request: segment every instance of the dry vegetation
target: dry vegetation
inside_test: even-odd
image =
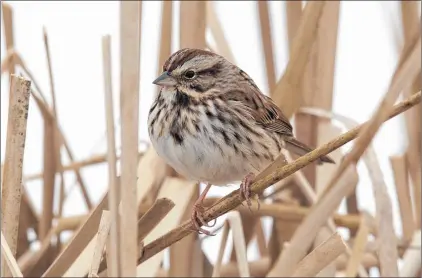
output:
[[[421,45],[419,9],[418,2],[402,2],[404,42],[399,61],[389,87],[370,119],[361,125],[348,118],[332,113],[334,71],[340,2],[332,1],[322,2],[310,1],[302,11],[301,2],[289,1],[286,5],[290,60],[281,78],[277,80],[275,74],[268,2],[260,1],[257,5],[268,84],[272,97],[289,117],[295,115],[296,134],[303,142],[320,147],[310,153],[294,160],[286,153],[287,162],[281,157],[254,179],[252,189],[261,199],[261,207],[252,214],[241,204],[243,200],[237,190],[220,199],[208,198],[205,220],[210,221],[226,214],[218,256],[214,266],[203,253],[198,235],[192,232],[189,217],[191,207],[200,192],[196,183],[179,176],[161,160],[151,148],[138,154],[138,116],[141,9],[142,2],[128,1],[120,3],[122,18],[120,23],[121,67],[120,103],[122,150],[121,158],[116,156],[113,102],[112,96],[110,44],[111,36],[102,38],[108,153],[81,161],[74,161],[70,145],[61,131],[57,118],[54,84],[46,31],[44,37],[53,102],[49,104],[19,53],[14,51],[13,28],[13,12],[10,6],[3,4],[4,36],[8,53],[1,65],[1,73],[10,76],[10,95],[5,159],[2,163],[2,224],[1,239],[2,261],[2,276],[24,277],[97,277],[172,276],[217,277],[239,276],[246,277],[300,277],[325,276],[368,277],[370,268],[378,268],[382,277],[419,277],[421,273],[421,147]],[[409,145],[405,153],[391,158],[403,232],[399,238],[393,228],[391,199],[387,193],[382,170],[370,143],[382,124],[401,113],[405,113]],[[211,1],[181,1],[180,13],[194,16],[180,16],[180,47],[210,48],[205,40],[205,28],[209,26],[216,42],[216,51],[234,62],[233,55]],[[28,107],[31,98],[44,119],[44,165],[42,173],[30,176],[22,173]],[[99,163],[108,163],[109,190],[97,205],[91,202],[85,182],[79,172],[82,167]],[[62,209],[65,198],[63,174],[66,170],[74,172],[90,213],[84,216],[62,217]],[[359,200],[355,190],[359,177],[355,166],[360,159],[365,163],[370,176],[376,209],[375,217],[359,209]],[[160,51],[156,61],[161,65],[171,53],[173,2],[164,0],[161,23]],[[42,212],[36,214],[25,190],[25,181],[43,179]],[[329,153],[339,162],[333,166],[315,167],[314,160]],[[260,258],[254,261],[247,260],[246,249],[255,238]],[[274,220],[269,240],[265,240],[261,219],[264,215]],[[233,236],[233,249],[228,263],[222,262],[230,230]],[[27,229],[33,229],[41,247],[33,251],[27,238]],[[62,231],[74,231],[69,242],[60,242],[59,236]],[[170,266],[164,269],[162,263],[166,247],[170,249]],[[349,153],[343,155],[338,148],[351,141],[354,145]],[[350,238],[346,240],[337,233],[339,226],[350,230]],[[344,198],[347,204],[347,214],[339,215],[336,211]],[[60,152],[65,152],[71,161],[69,165],[62,165]],[[59,195],[54,192],[56,175],[60,177]],[[273,185],[275,192],[264,197],[262,191]],[[53,211],[54,196],[59,196],[59,211]],[[121,176],[117,177],[116,160],[121,162]],[[395,104],[401,93],[404,100]],[[398,259],[403,259],[402,267],[398,266]]]

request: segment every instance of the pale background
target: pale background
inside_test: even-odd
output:
[[[34,75],[47,99],[51,100],[46,57],[43,40],[43,25],[48,31],[57,101],[59,122],[78,160],[85,159],[94,154],[103,154],[106,150],[104,96],[102,62],[101,37],[109,33],[112,38],[113,89],[115,104],[116,123],[118,122],[119,78],[119,2],[101,2],[37,2],[8,2],[14,9],[15,46]],[[361,1],[341,2],[334,94],[334,111],[362,123],[369,118],[388,87],[402,44],[400,9],[399,2]],[[264,60],[259,33],[258,13],[255,1],[241,2],[215,2],[216,8],[238,65],[252,77],[263,91],[267,93]],[[147,115],[155,90],[152,82],[156,76],[161,6],[159,1],[145,1],[143,5],[142,19],[140,121],[139,135],[142,140],[149,141],[146,124]],[[391,169],[388,159],[389,155],[400,154],[405,150],[407,143],[403,116],[399,116],[385,124],[375,138],[374,147],[379,159],[393,204],[394,220],[397,233],[401,234],[400,222]],[[24,173],[28,174],[42,171],[42,142],[43,127],[41,115],[35,105],[31,101],[27,134],[24,164]],[[286,42],[285,17],[282,2],[270,1],[270,10],[272,18],[273,44],[276,62],[276,74],[280,77],[287,63],[288,51]],[[88,185],[90,195],[94,202],[99,202],[107,187],[107,164],[82,169],[82,173]],[[64,216],[77,215],[87,212],[79,190],[74,190],[75,177],[70,172],[66,177],[67,190],[71,191],[64,208]],[[358,190],[360,205],[371,213],[375,211],[371,185],[364,166],[359,164],[358,170],[361,175]],[[7,127],[8,81],[4,75],[1,84],[1,158],[3,162]],[[41,180],[27,183],[26,187],[37,210],[41,210],[42,188]],[[216,236],[204,241],[205,250],[212,262],[216,259],[220,237]],[[210,195],[224,195],[237,187],[211,189]],[[175,3],[174,29],[178,28],[178,4]],[[178,36],[176,31],[172,51],[178,50]],[[256,251],[252,246],[249,251],[249,259],[255,259]],[[1,60],[5,55],[5,44],[1,42]],[[4,41],[3,25],[0,38]],[[121,132],[117,129],[117,140]],[[212,44],[211,36],[206,36]]]

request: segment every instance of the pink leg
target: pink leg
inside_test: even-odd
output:
[[[203,226],[212,227],[213,225],[210,226],[203,218],[202,215],[204,211],[204,209],[203,202],[207,194],[211,187],[211,184],[208,183],[206,187],[197,200],[194,204],[194,205],[191,216],[191,220],[197,232],[203,233],[207,235],[213,235],[208,231],[200,227]]]
[[[256,176],[252,173],[248,173],[244,178],[240,186],[240,195],[244,197],[248,205],[249,209],[252,204],[251,201],[251,185],[255,177]],[[258,203],[258,208],[259,206],[259,201]]]

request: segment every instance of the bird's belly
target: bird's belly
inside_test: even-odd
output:
[[[224,185],[242,180],[248,173],[259,173],[278,156],[281,150],[280,142],[260,126],[250,122],[247,118],[243,118],[233,112],[225,111],[227,117],[210,116],[209,114],[218,115],[213,103],[209,103],[207,110],[203,106],[194,114],[189,110],[171,106],[169,101],[165,113],[162,107],[154,106],[148,120],[150,140],[158,154],[162,158],[179,173],[189,179],[204,182],[208,182],[214,185]],[[237,121],[231,120],[230,115]]]
[[[196,137],[189,135],[184,136],[183,143],[181,144],[176,143],[172,137],[168,134],[164,134],[159,137],[151,137],[152,143],[158,154],[166,160],[169,165],[182,175],[190,179],[200,181],[212,183],[214,185],[225,185],[229,183],[240,181],[244,176],[250,172],[258,173],[272,161],[252,161],[233,151],[230,146],[220,143],[218,148],[213,140],[204,136],[200,137]]]

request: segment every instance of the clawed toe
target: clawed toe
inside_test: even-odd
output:
[[[194,229],[193,230],[201,234],[204,234],[209,236],[213,236],[216,234],[213,234],[210,232],[200,227],[202,226],[211,227],[215,226],[216,222],[216,219],[212,225],[209,225],[204,219],[202,215],[204,210],[204,208],[203,207],[199,205],[195,205],[191,215],[191,220],[194,227]]]
[[[251,208],[252,204],[251,199],[251,186],[252,182],[255,177],[256,176],[252,173],[248,173],[250,174],[246,175],[241,184],[240,189],[240,195],[245,198],[246,202],[248,206],[249,211],[252,212]],[[260,205],[259,200],[257,200],[258,204],[258,211],[260,207]]]
[[[205,234],[211,236],[212,236],[216,235],[200,227],[202,226],[211,227],[215,226],[216,222],[216,219],[215,222],[211,225],[210,225],[204,220],[203,215],[205,208],[204,210],[203,203],[204,199],[211,186],[212,185],[208,183],[205,189],[201,194],[198,199],[195,203],[191,214],[191,221],[193,226],[192,231],[197,232],[201,234]]]

